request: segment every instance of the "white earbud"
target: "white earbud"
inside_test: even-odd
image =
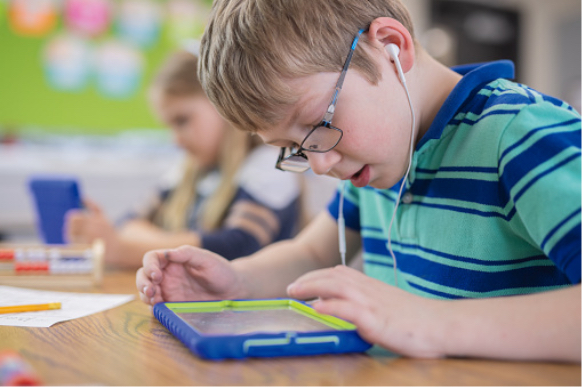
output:
[[[398,57],[399,57],[400,50],[398,46],[396,44],[392,43],[391,43],[386,46],[387,53],[388,52],[391,58],[394,62],[399,61]]]
[[[393,43],[389,43],[385,48],[386,50],[389,54],[396,67],[398,74],[399,78],[404,85],[406,82],[403,71],[402,70],[399,58],[400,49],[399,48],[396,44]]]

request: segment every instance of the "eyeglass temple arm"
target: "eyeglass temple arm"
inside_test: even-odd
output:
[[[324,117],[324,121],[330,122],[335,110],[336,101],[339,93],[342,88],[344,80],[354,52],[358,42],[361,35],[364,31],[364,29],[360,29],[354,39],[347,58],[345,62],[338,81],[336,85],[334,94],[331,102]]]

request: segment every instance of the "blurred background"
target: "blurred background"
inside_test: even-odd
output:
[[[0,0],[0,240],[27,240],[36,238],[34,211],[27,186],[28,176],[41,173],[71,174],[79,177],[82,193],[101,203],[110,219],[117,219],[138,202],[146,199],[166,172],[179,162],[183,154],[171,143],[170,133],[158,123],[147,105],[146,91],[152,75],[170,51],[189,45],[201,36],[212,0]],[[418,39],[433,56],[448,65],[503,59],[511,59],[516,65],[516,80],[546,93],[564,99],[580,112],[581,87],[581,2],[576,0],[403,0],[412,13]],[[331,190],[314,190],[309,199],[314,211],[324,205]]]

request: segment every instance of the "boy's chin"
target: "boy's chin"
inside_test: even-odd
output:
[[[369,187],[379,189],[385,189],[384,184],[382,184],[378,181],[377,180],[373,180],[367,183],[366,187]]]
[[[395,183],[385,181],[381,179],[375,179],[371,181],[370,181],[367,186],[370,187],[377,189],[389,189],[393,187]]]

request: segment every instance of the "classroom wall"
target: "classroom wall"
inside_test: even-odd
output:
[[[460,2],[469,5],[482,6],[514,12],[518,15],[519,23],[516,32],[518,41],[516,54],[519,60],[519,66],[515,69],[518,80],[545,93],[564,99],[580,112],[581,56],[581,2],[576,0],[462,0]],[[426,46],[428,37],[434,28],[438,27],[431,18],[431,6],[436,0],[403,0],[411,11],[419,39]],[[442,54],[451,65],[458,64],[454,52]],[[451,41],[450,51],[454,51],[454,44],[458,37],[452,32],[448,37]],[[459,0],[437,0],[444,1],[456,2]]]
[[[21,132],[31,128],[40,128],[46,133],[87,134],[114,134],[128,129],[161,127],[148,108],[146,90],[153,73],[169,52],[180,47],[184,40],[200,38],[212,0],[14,0],[10,1],[0,0],[0,132]],[[173,10],[178,6],[189,11],[189,19],[182,20]],[[188,23],[189,28],[179,34],[176,30],[180,23]],[[97,20],[99,15],[103,16],[103,22]],[[26,24],[27,19],[37,20]]]

